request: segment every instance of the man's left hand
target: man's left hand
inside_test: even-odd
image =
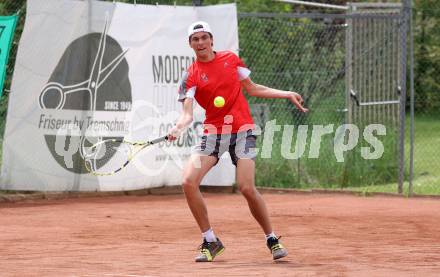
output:
[[[293,92],[292,91],[292,95],[289,98],[290,101],[302,112],[308,112],[308,109],[303,107],[304,100],[303,99],[300,94]]]

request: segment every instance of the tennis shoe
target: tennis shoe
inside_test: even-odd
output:
[[[273,237],[269,237],[271,238],[267,239],[267,246],[271,252],[272,256],[273,256],[273,260],[276,260],[284,257],[288,255],[288,253],[287,251],[279,241],[279,238]]]
[[[221,241],[217,238],[217,242],[207,242],[205,238],[203,242],[199,247],[200,252],[199,254],[195,259],[196,262],[209,262],[213,261],[215,257],[221,254],[224,250],[225,249]]]

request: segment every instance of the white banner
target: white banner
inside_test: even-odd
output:
[[[124,138],[131,141],[143,141],[165,135],[176,120],[181,110],[181,105],[177,100],[177,86],[182,72],[194,61],[194,54],[188,43],[187,28],[193,21],[202,20],[210,23],[214,37],[214,49],[238,51],[237,13],[235,4],[195,7],[136,5],[94,1],[50,0],[28,0],[26,23],[19,45],[9,103],[3,146],[2,177],[0,189],[51,191],[99,191],[130,190],[169,185],[181,184],[183,166],[202,130],[203,110],[197,105],[194,124],[178,141],[162,143],[145,149],[123,170],[111,176],[98,177],[90,174],[84,166],[84,148],[98,140],[108,138]],[[231,186],[235,179],[235,170],[228,157],[223,156],[219,163],[205,178],[201,184]]]

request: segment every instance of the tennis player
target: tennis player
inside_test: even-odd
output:
[[[190,25],[188,29],[189,46],[195,51],[196,60],[183,75],[178,93],[178,100],[183,103],[183,110],[176,124],[170,132],[169,139],[173,140],[180,136],[193,120],[193,103],[195,99],[206,112],[206,118],[204,122],[204,134],[199,144],[194,147],[192,155],[183,172],[183,189],[190,209],[202,233],[203,239],[196,262],[209,262],[224,251],[224,246],[211,227],[206,206],[199,188],[202,179],[212,167],[216,165],[223,152],[229,151],[233,163],[236,167],[236,181],[240,191],[246,199],[252,214],[263,230],[266,236],[266,244],[275,260],[286,256],[288,252],[279,241],[272,228],[265,203],[255,186],[255,177],[256,139],[254,125],[246,98],[242,92],[242,88],[251,96],[265,98],[283,98],[288,99],[302,112],[309,111],[302,106],[303,100],[299,94],[294,92],[277,90],[253,83],[249,77],[251,72],[244,64],[237,55],[228,51],[219,52],[213,51],[213,37],[210,27],[206,22],[199,21]],[[223,97],[224,101],[220,101],[220,105],[214,105],[214,99],[219,96]]]

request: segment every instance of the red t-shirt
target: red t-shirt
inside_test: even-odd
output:
[[[179,89],[179,101],[183,101],[186,98],[195,98],[198,103],[206,112],[206,118],[204,122],[205,129],[205,133],[214,134],[235,133],[253,128],[253,121],[247,101],[241,89],[240,81],[248,77],[250,72],[238,56],[229,51],[215,52],[215,57],[212,61],[206,62],[195,61],[183,75]],[[224,106],[220,108],[214,107],[214,98],[221,95],[225,100]]]

